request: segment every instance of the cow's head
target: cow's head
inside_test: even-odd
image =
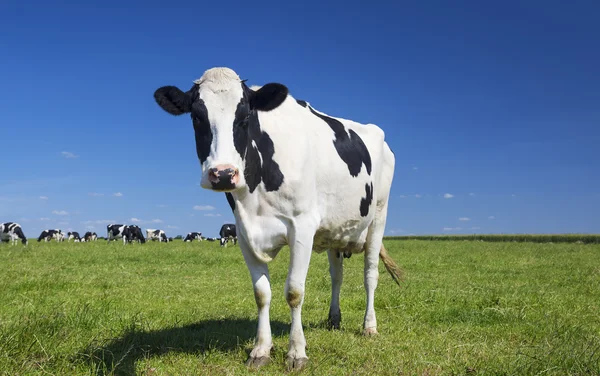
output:
[[[185,92],[174,86],[164,86],[155,91],[154,96],[157,103],[167,112],[173,115],[190,113],[194,127],[197,153],[202,169],[201,187],[218,191],[232,191],[246,187],[244,164],[249,146],[248,126],[250,121],[257,121],[256,111],[269,111],[278,107],[287,98],[288,88],[278,83],[266,84],[256,91],[248,88],[235,72],[228,68],[213,68],[206,71],[201,78],[195,81],[191,89]]]

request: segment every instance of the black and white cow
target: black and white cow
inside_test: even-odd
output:
[[[160,242],[168,242],[168,239],[164,231],[159,229],[146,229],[146,236],[147,240],[151,240],[154,241],[158,240]]]
[[[97,239],[97,235],[95,232],[91,232],[89,231],[85,233],[83,240],[85,242],[96,241]]]
[[[233,241],[234,245],[237,244],[236,226],[233,224],[224,224],[221,228],[219,233],[220,237],[220,244],[222,247],[226,246],[227,242],[229,241]]]
[[[23,245],[27,245],[28,241],[23,232],[21,227],[18,223],[10,222],[0,223],[0,242],[11,242],[11,245],[15,245],[20,238]]]
[[[53,239],[58,242],[64,241],[64,233],[62,233],[62,230],[58,229],[45,229],[47,230],[43,230],[37,240],[39,242],[43,240],[47,242]]]
[[[67,235],[67,241],[75,240],[73,241],[75,242],[81,242],[82,240],[78,232],[68,232]]]
[[[211,242],[213,242],[219,239],[212,237],[208,237],[203,240],[205,240]]]
[[[142,230],[139,226],[135,225],[129,225],[129,233],[130,231],[132,241],[138,241],[138,242],[143,244],[146,240],[143,235]]]
[[[194,240],[202,241],[203,239],[200,232],[189,232],[184,239],[185,242],[190,242]]]
[[[329,321],[332,328],[339,328],[341,318],[339,296],[342,279],[342,254],[364,253],[364,282],[366,293],[366,307],[362,333],[369,335],[377,333],[374,297],[378,279],[379,258],[397,283],[400,277],[400,270],[387,253],[382,242],[387,215],[389,194],[394,174],[395,157],[385,140],[383,130],[376,126],[326,115],[304,101],[294,99],[283,84],[270,83],[260,87],[248,87],[233,70],[226,68],[207,69],[186,93],[174,86],[165,86],[155,90],[154,97],[159,106],[172,115],[190,114],[195,135],[196,149],[202,172],[201,183],[202,188],[225,193],[234,214],[241,251],[251,275],[258,311],[258,327],[255,345],[246,364],[255,368],[268,362],[272,345],[269,311],[271,299],[268,264],[286,243],[290,248],[290,265],[285,287],[285,294],[292,316],[287,364],[290,369],[302,369],[307,362],[305,338],[301,321],[301,309],[304,298],[306,277],[312,252],[328,252],[332,290]]]
[[[145,243],[145,239],[143,235],[139,226],[134,225],[112,224],[108,224],[107,227],[107,241],[122,239],[124,244],[133,242],[133,241],[137,240],[141,243]]]

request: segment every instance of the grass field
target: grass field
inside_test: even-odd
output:
[[[313,254],[307,282],[303,318],[310,362],[304,374],[329,375],[473,375],[567,375],[600,374],[600,244],[553,243],[386,240],[386,247],[405,272],[405,280],[399,288],[380,264],[380,280],[376,295],[379,336],[370,339],[360,336],[365,297],[362,279],[363,255],[355,255],[346,260],[341,300],[343,330],[331,332],[325,327],[330,297],[330,284],[326,254]],[[274,338],[273,362],[258,372],[247,371],[243,364],[253,343],[256,325],[256,308],[249,276],[238,247],[219,248],[218,243],[153,243],[125,246],[121,243],[69,244],[31,242],[28,247],[0,245],[0,375],[50,374],[61,375],[215,375],[252,374],[279,375],[284,374],[290,316],[283,292],[289,253],[285,248],[270,266],[273,292],[271,315]]]

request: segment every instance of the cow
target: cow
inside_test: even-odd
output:
[[[47,242],[51,241],[53,239],[58,242],[64,241],[64,235],[60,229],[45,229],[47,230],[43,230],[37,240],[39,242],[43,240]]]
[[[271,298],[268,264],[286,244],[290,249],[290,263],[284,291],[291,314],[290,338],[286,361],[289,370],[300,370],[307,364],[306,343],[301,320],[301,310],[304,299],[306,277],[312,252],[327,252],[332,289],[328,322],[331,329],[339,329],[341,318],[339,298],[343,272],[343,256],[364,252],[364,283],[366,294],[366,306],[363,324],[363,334],[368,336],[378,334],[374,298],[379,276],[378,267],[380,258],[395,282],[400,285],[401,271],[383,246],[383,237],[387,216],[389,195],[394,174],[395,158],[380,127],[331,116],[317,110],[307,102],[294,99],[285,85],[277,83],[248,87],[236,72],[228,68],[213,68],[208,70],[185,92],[174,86],[163,86],[154,91],[154,100],[163,110],[172,115],[190,114],[194,131],[197,155],[201,168],[200,187],[225,194],[234,216],[240,248],[251,276],[258,312],[257,339],[245,365],[258,368],[269,362],[272,342],[269,314]]]
[[[96,241],[97,239],[97,235],[95,232],[91,232],[89,231],[85,233],[83,240],[85,242]]]
[[[221,247],[227,246],[226,245],[229,240],[233,241],[234,245],[237,244],[236,226],[233,224],[224,224],[221,228],[219,233],[220,239],[220,243]]]
[[[146,229],[146,236],[147,240],[151,240],[154,241],[158,240],[160,242],[168,242],[168,239],[164,231],[159,229]]]
[[[212,242],[213,242],[217,240],[217,238],[212,237],[208,237],[204,239],[207,241]]]
[[[190,242],[194,240],[202,241],[203,239],[200,232],[189,232],[184,239],[185,242]]]
[[[171,242],[175,239],[173,237],[169,237],[168,240],[170,242]]]
[[[78,232],[68,232],[67,235],[67,241],[75,240],[73,241],[75,242],[81,242],[82,240]]]
[[[23,232],[21,227],[18,223],[10,222],[0,223],[0,242],[11,242],[11,245],[15,245],[20,238],[22,245],[27,245],[28,241]]]
[[[112,240],[119,239],[123,239],[123,244],[130,243],[137,240],[141,243],[145,243],[145,239],[143,235],[139,226],[134,225],[112,224],[108,224],[107,227],[107,239],[109,243]]]

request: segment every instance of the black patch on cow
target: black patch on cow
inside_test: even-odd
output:
[[[241,158],[244,159],[245,154],[248,143],[248,123],[250,112],[249,95],[251,95],[251,90],[244,85],[243,86],[243,96],[237,106],[234,119],[233,128],[233,135],[234,145]]]
[[[13,223],[14,222],[7,222],[2,224],[4,225],[3,231],[4,233],[8,233],[10,228]]]
[[[299,105],[301,105],[301,106],[306,108],[307,106],[307,102],[303,100],[296,100]]]
[[[335,135],[334,146],[340,157],[347,165],[351,176],[356,177],[360,172],[363,164],[363,162],[369,175],[371,172],[371,162],[370,153],[359,135],[355,133],[352,129],[348,129],[348,134],[343,124],[339,121],[314,111],[312,107],[308,106],[308,107],[313,114],[326,122],[334,132]]]
[[[235,202],[233,197],[231,193],[227,192],[228,193],[225,193],[228,203],[233,213],[234,210],[235,212]]]
[[[204,102],[199,96],[199,85],[195,84],[188,92],[192,101],[190,114],[194,128],[197,154],[200,161],[202,163],[206,160],[210,152],[210,148],[213,137],[208,116],[208,111]]]
[[[274,145],[272,140],[269,135],[261,130],[257,112],[254,111],[250,113],[248,121],[248,142],[245,163],[244,175],[251,194],[262,181],[267,192],[278,190],[284,180],[284,176],[281,171],[277,162],[273,161],[274,149]],[[261,156],[262,158],[262,166],[261,163]]]
[[[153,234],[158,236],[160,232],[160,230],[155,230],[152,232]]]
[[[365,183],[366,197],[362,198],[360,204],[360,212],[362,217],[363,217],[367,216],[369,212],[369,208],[372,202],[373,198],[373,184],[371,181],[370,185]]]

